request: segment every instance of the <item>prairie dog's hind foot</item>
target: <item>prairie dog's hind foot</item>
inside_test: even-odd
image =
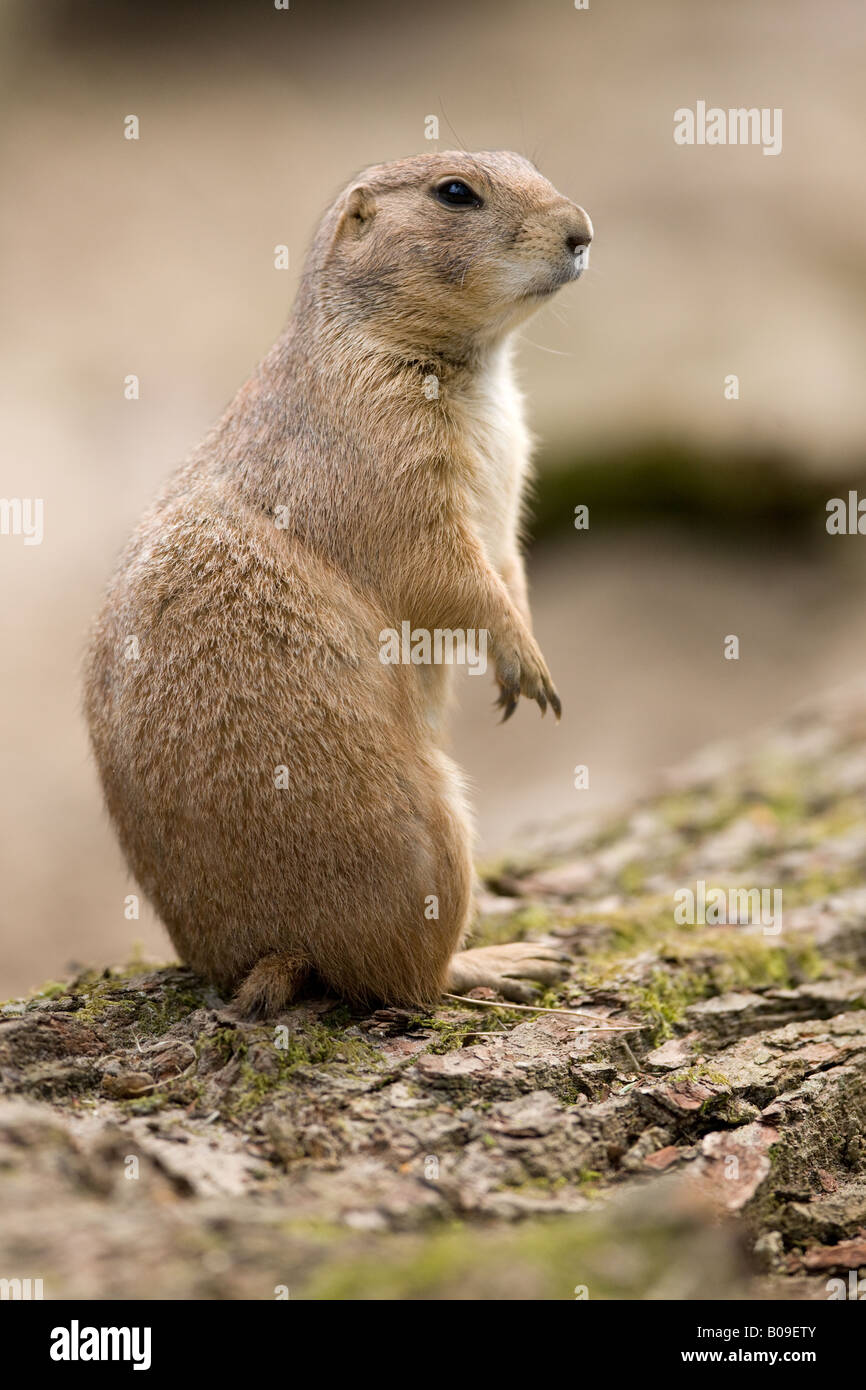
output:
[[[274,953],[262,957],[252,968],[235,994],[235,1002],[243,1016],[249,1019],[263,1019],[279,1013],[297,1000],[311,976],[312,970],[308,962],[297,956],[287,953]]]
[[[509,1000],[529,1004],[539,992],[538,986],[548,986],[564,978],[568,970],[569,957],[553,946],[536,942],[515,942],[466,950],[454,955],[449,965],[447,988],[450,993],[464,994],[477,987],[493,988]]]

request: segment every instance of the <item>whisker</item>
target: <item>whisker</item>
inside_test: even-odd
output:
[[[527,338],[521,334],[521,340],[531,346],[540,350],[554,355],[558,355],[566,357],[572,357],[576,354],[570,351],[565,351],[551,348],[535,342]]]
[[[466,153],[470,153],[462,141],[451,123],[448,117],[440,96],[437,98],[444,119],[446,124],[460,147]]]

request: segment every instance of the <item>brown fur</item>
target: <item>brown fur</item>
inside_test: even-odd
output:
[[[471,898],[470,834],[456,770],[440,749],[438,729],[448,698],[449,668],[381,664],[378,637],[384,628],[486,628],[507,714],[521,694],[558,709],[557,695],[530,629],[517,525],[529,447],[508,365],[507,335],[535,306],[575,274],[572,245],[591,236],[588,218],[516,154],[426,155],[366,170],[324,217],[310,252],[292,319],[215,428],[146,515],[123,555],[93,632],[86,673],[86,711],[108,808],[134,875],[155,904],[182,959],[253,1011],[276,1012],[312,974],[351,1000],[417,1003],[434,1001],[449,979],[449,961],[465,935]],[[486,200],[480,209],[444,209],[430,191],[446,174],[467,180]],[[438,377],[439,399],[427,399],[422,382]],[[278,766],[288,767],[288,787],[274,784]],[[438,919],[424,914],[430,896],[438,898]]]

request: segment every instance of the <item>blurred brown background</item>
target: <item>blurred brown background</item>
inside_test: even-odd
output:
[[[566,706],[561,727],[524,706],[504,729],[494,721],[490,680],[463,680],[453,745],[474,784],[482,852],[492,855],[534,821],[591,813],[637,790],[662,766],[716,737],[750,731],[808,693],[861,671],[866,630],[866,539],[826,536],[824,502],[863,479],[866,348],[862,81],[866,12],[853,0],[713,4],[592,1],[587,12],[564,0],[413,6],[292,1],[289,12],[259,4],[0,4],[3,496],[45,498],[45,540],[39,547],[2,535],[2,915],[1,997],[32,986],[76,961],[121,961],[136,941],[166,957],[169,943],[146,907],[139,922],[123,918],[129,882],[103,813],[79,709],[79,662],[88,623],[116,553],[156,486],[196,442],[282,327],[306,244],[321,210],[358,167],[430,148],[517,148],[591,214],[597,231],[590,272],[524,328],[519,358],[539,447],[540,482],[531,569],[536,626]],[[772,159],[756,148],[678,148],[671,139],[675,108],[711,104],[783,108],[783,153]],[[591,505],[591,530],[576,533],[569,521],[577,502]],[[740,635],[740,662],[722,659],[727,633]],[[277,242],[291,248],[290,272],[272,268]],[[574,791],[572,768],[589,765],[590,790]],[[140,141],[123,139],[123,118],[140,117]],[[141,399],[124,400],[124,377],[139,375]],[[740,400],[724,400],[726,374],[740,376]],[[440,140],[425,141],[426,116],[439,117]]]

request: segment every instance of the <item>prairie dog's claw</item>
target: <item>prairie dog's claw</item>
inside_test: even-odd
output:
[[[519,656],[515,653],[511,659],[503,663],[497,674],[500,693],[496,704],[503,709],[502,723],[511,717],[521,695],[534,700],[544,716],[549,704],[558,722],[561,716],[562,705],[540,653],[536,648],[536,653],[531,652],[525,656]]]
[[[517,706],[519,695],[519,687],[515,684],[506,684],[500,680],[500,693],[495,705],[503,709],[501,723],[506,722],[513,714]]]

